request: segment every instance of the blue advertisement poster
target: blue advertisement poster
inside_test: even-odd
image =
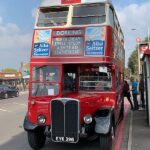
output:
[[[34,44],[33,51],[32,55],[35,56],[49,56],[50,54],[50,44],[51,34],[51,30],[36,30],[34,34]]]
[[[50,50],[50,44],[48,43],[34,43],[33,56],[49,56]]]
[[[88,56],[103,56],[104,54],[105,42],[102,31],[101,32],[101,27],[90,27],[86,28],[86,35],[85,39],[86,37],[85,48],[85,55]]]
[[[95,40],[91,41],[86,41],[85,55],[104,55],[104,41],[98,40]]]

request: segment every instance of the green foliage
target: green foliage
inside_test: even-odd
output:
[[[147,36],[143,41],[144,42],[149,42],[147,41],[149,40]]]
[[[129,68],[125,68],[124,74],[125,78],[129,78],[130,76],[130,69]]]
[[[10,68],[6,68],[2,70],[2,72],[7,73],[16,73],[18,71],[16,69]]]
[[[133,51],[129,58],[128,63],[128,67],[131,71],[131,74],[135,76],[138,76],[138,53],[137,49]]]
[[[136,76],[137,78],[138,74],[138,46],[136,45],[135,49],[130,56],[128,60],[128,67],[131,71],[132,76]],[[141,42],[148,42],[148,37],[147,37]]]

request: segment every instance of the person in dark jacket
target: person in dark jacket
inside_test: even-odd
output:
[[[131,106],[132,111],[134,107],[133,106],[131,99],[130,90],[129,85],[126,80],[125,82],[124,80],[124,83],[123,92],[125,98],[126,96]]]
[[[142,74],[140,77],[139,88],[141,100],[142,104],[142,108],[145,108],[145,104],[144,95],[144,80]]]
[[[63,86],[64,90],[65,91],[69,91],[67,92],[72,91],[73,91],[73,84],[74,86],[73,82],[73,78],[72,77],[67,74],[69,73],[65,73],[64,76],[63,84],[64,88]]]

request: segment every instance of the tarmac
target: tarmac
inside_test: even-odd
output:
[[[20,95],[28,94],[28,90],[24,90],[26,91],[20,91],[19,94]]]
[[[115,150],[150,150],[150,126],[148,126],[147,117],[147,115],[146,110],[140,110],[142,109],[136,110],[134,111],[130,110],[130,107],[128,102],[125,98],[125,106],[127,110],[126,116],[124,118],[123,122],[124,125],[123,130],[123,134],[120,140],[121,140],[121,143],[119,148],[115,148]],[[20,95],[28,94],[28,91],[22,91],[21,90]]]

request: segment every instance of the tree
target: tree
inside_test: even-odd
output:
[[[131,74],[135,76],[138,76],[138,51],[136,47],[136,50],[133,51],[129,58],[128,63],[128,67],[131,71]]]
[[[124,74],[125,78],[130,78],[130,73],[131,73],[129,68],[125,68]]]
[[[149,42],[149,40],[147,36],[143,41],[144,42]]]
[[[137,45],[134,51],[133,51],[128,60],[128,67],[131,71],[131,74],[134,76],[138,76],[138,47]],[[146,37],[142,42],[142,43],[147,42],[148,42],[148,37]]]
[[[10,68],[6,68],[2,70],[2,72],[7,73],[16,73],[18,71],[16,69]]]

